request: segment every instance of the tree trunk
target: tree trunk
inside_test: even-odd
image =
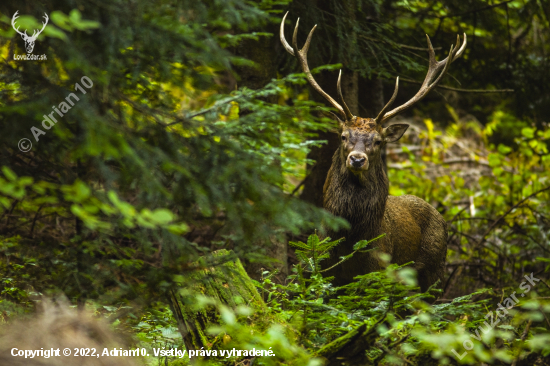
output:
[[[184,295],[172,290],[169,295],[169,301],[173,315],[177,321],[179,330],[183,338],[185,346],[189,350],[210,349],[217,348],[216,345],[224,340],[218,337],[210,335],[206,332],[208,326],[220,323],[219,314],[215,306],[210,305],[203,309],[198,311],[194,307],[197,293],[215,299],[218,303],[226,305],[234,309],[237,305],[242,304],[249,306],[256,312],[267,311],[266,306],[238,258],[218,266],[193,272],[184,276],[184,283],[191,284],[188,288],[192,291],[192,295]],[[220,250],[213,253],[213,256],[223,262],[223,258],[233,254],[226,250]],[[242,301],[236,301],[239,297]]]
[[[365,117],[375,118],[384,105],[383,86],[381,80],[376,78],[369,79],[359,78],[358,73],[345,67],[351,62],[341,57],[329,62],[342,62],[344,66],[342,85],[342,93],[348,106],[353,114]],[[323,186],[332,162],[332,156],[339,146],[340,142],[338,134],[334,132],[319,132],[317,139],[328,141],[325,145],[312,149],[307,158],[317,162],[307,167],[308,174],[300,198],[319,207],[323,207]],[[337,74],[324,72],[315,76],[318,83],[329,95],[338,100],[336,86]],[[351,23],[356,22],[355,9],[358,3],[354,0],[347,0],[344,5]],[[350,47],[357,47],[355,33],[351,32],[347,38],[345,47],[339,49],[350,49]],[[316,5],[324,11],[331,11],[329,1],[318,1]],[[324,99],[311,89],[311,96],[315,101],[327,103]],[[382,159],[386,170],[386,151],[385,148],[382,152]]]
[[[274,34],[272,37],[260,37],[259,40],[247,39],[243,40],[236,49],[236,54],[252,61],[256,63],[257,67],[237,67],[236,69],[240,78],[237,82],[238,87],[245,86],[253,90],[261,89],[273,79],[277,77],[277,65],[276,63],[277,55],[278,29],[276,25],[269,24],[267,31]],[[288,251],[286,235],[281,235],[271,238],[271,245],[265,248],[266,255],[278,261],[270,270],[278,270],[279,274],[275,277],[278,282],[283,282],[286,278],[288,274]],[[261,277],[262,264],[246,262],[245,264],[247,271],[251,277],[257,280]],[[267,103],[277,103],[277,96],[272,96],[264,99]],[[241,115],[247,113],[247,111],[241,111]]]

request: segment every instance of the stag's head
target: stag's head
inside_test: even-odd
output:
[[[18,17],[18,11],[16,11],[12,18],[12,26],[17,33],[20,34],[23,39],[25,43],[25,48],[27,52],[28,53],[32,53],[32,52],[34,48],[35,42],[38,36],[45,28],[47,24],[49,19],[47,14],[44,15],[45,21],[41,30],[34,30],[34,31],[32,36],[28,36],[26,32],[26,29],[24,32],[20,32],[18,27],[16,28],[15,22]]]
[[[435,53],[430,40],[426,34],[429,54],[429,68],[424,81],[417,94],[404,104],[388,111],[397,96],[399,84],[399,78],[397,78],[393,95],[376,118],[363,118],[353,115],[344,100],[341,89],[341,70],[338,79],[337,88],[341,105],[329,95],[317,84],[310,71],[307,60],[307,54],[316,25],[310,32],[302,50],[298,49],[297,38],[299,19],[296,24],[292,40],[292,47],[286,40],[284,34],[284,25],[288,11],[283,18],[280,28],[280,39],[286,51],[297,58],[311,86],[327,100],[337,111],[339,116],[335,115],[340,124],[341,140],[340,151],[347,167],[353,174],[359,174],[366,171],[375,163],[380,161],[380,153],[385,144],[398,141],[408,128],[408,124],[394,124],[384,128],[383,125],[390,119],[399,113],[410,107],[420,100],[439,83],[442,77],[446,74],[451,63],[463,54],[466,46],[466,34],[464,34],[464,42],[461,47],[459,35],[456,46],[451,46],[448,57],[441,61],[436,60]]]
[[[383,147],[387,142],[397,142],[408,128],[408,124],[395,124],[384,128],[371,118],[367,118],[355,117],[351,122],[341,124],[341,139],[340,152],[347,168],[354,174],[358,174],[368,170],[372,165],[372,163],[380,161],[380,154]]]

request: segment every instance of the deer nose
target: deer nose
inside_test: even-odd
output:
[[[353,167],[358,168],[362,166],[366,160],[366,158],[361,156],[357,156],[351,155],[350,158],[350,162]]]

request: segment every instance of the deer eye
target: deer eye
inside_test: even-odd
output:
[[[381,140],[377,140],[376,142],[375,140],[375,145],[378,146],[380,145],[382,141]]]
[[[346,136],[344,135],[341,136],[342,141],[345,141],[346,140]]]

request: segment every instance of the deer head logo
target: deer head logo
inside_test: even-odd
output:
[[[37,32],[35,29],[32,36],[28,36],[26,32],[27,32],[25,29],[24,33],[23,33],[19,31],[19,27],[16,28],[15,22],[18,17],[18,11],[16,11],[12,18],[12,26],[17,33],[20,34],[23,39],[25,43],[25,46],[27,53],[32,53],[34,48],[35,42],[38,36],[45,28],[47,24],[49,19],[47,14],[44,15],[45,21],[41,30]]]

